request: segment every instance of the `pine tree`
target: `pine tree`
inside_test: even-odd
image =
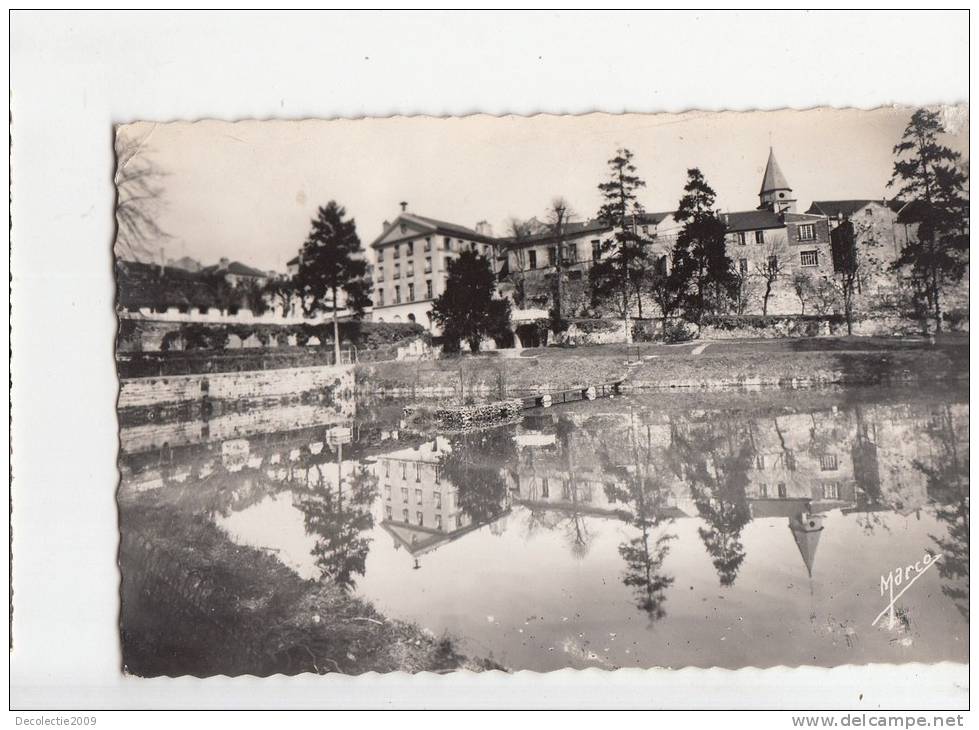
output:
[[[688,179],[675,218],[683,227],[679,234],[675,245],[673,274],[675,286],[683,291],[684,307],[689,319],[699,325],[705,312],[719,310],[723,301],[736,295],[738,283],[733,264],[726,251],[726,227],[715,209],[716,195],[698,168],[688,169]]]
[[[510,319],[510,305],[508,300],[495,298],[496,278],[486,258],[472,251],[465,250],[457,258],[449,262],[448,273],[445,291],[434,301],[431,318],[442,327],[444,336],[449,343],[456,345],[464,339],[469,345],[471,352],[477,353],[483,337],[504,338],[509,331]]]
[[[639,188],[645,187],[645,182],[635,174],[638,168],[632,163],[633,153],[622,147],[609,162],[609,180],[598,185],[604,201],[596,217],[613,229],[612,236],[601,243],[602,256],[591,266],[590,277],[593,301],[597,303],[613,298],[619,301],[626,331],[626,341],[631,342],[631,329],[629,325],[631,302],[635,289],[635,282],[644,276],[649,266],[642,239],[636,232],[635,218],[643,212],[635,194]]]
[[[942,297],[945,290],[961,280],[968,262],[967,201],[963,193],[966,178],[959,166],[960,154],[939,143],[938,138],[945,130],[937,112],[920,109],[914,113],[899,142],[894,148],[896,159],[890,186],[898,186],[898,196],[907,203],[903,216],[907,222],[918,223],[917,235],[906,247],[893,266],[897,270],[908,267],[912,278],[916,280],[926,293],[929,310],[935,321],[935,331],[940,333],[942,321]]]
[[[336,362],[340,362],[340,342],[337,312],[343,306],[359,317],[370,303],[367,270],[354,219],[344,220],[347,211],[333,200],[324,207],[319,207],[317,217],[311,221],[311,230],[303,246],[296,281],[296,288],[303,298],[304,311],[308,314],[317,311],[328,311],[332,313],[334,336],[334,350]],[[340,293],[344,294],[344,303],[340,302]]]

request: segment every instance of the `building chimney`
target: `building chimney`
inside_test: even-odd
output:
[[[228,258],[226,257],[221,257],[219,261],[219,264],[221,268],[227,268],[230,262]]]
[[[408,201],[401,201],[399,204],[403,213],[406,212],[408,203],[406,202]]]
[[[386,220],[384,220],[383,223],[383,229],[387,230],[386,229],[390,226],[390,221]]]
[[[481,220],[476,224],[475,229],[478,234],[491,238],[493,235],[493,230],[491,224],[485,220]]]

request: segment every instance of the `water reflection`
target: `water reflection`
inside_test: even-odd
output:
[[[942,591],[911,591],[894,610],[904,650],[920,651],[915,658],[957,658],[955,648],[910,641],[936,628],[911,621],[913,610],[945,616],[941,600],[968,620],[968,407],[963,399],[843,393],[763,399],[755,403],[633,397],[530,413],[520,425],[464,433],[411,436],[400,431],[396,406],[348,421],[349,441],[335,444],[330,435],[337,422],[141,451],[126,450],[121,498],[157,500],[215,522],[237,542],[270,551],[300,574],[360,592],[393,616],[431,623],[433,630],[455,629],[495,647],[501,641],[523,667],[559,666],[562,658],[540,656],[554,647],[529,648],[526,636],[507,640],[487,634],[499,613],[511,611],[529,626],[527,616],[583,613],[611,637],[623,635],[637,610],[647,628],[667,626],[675,640],[673,663],[723,664],[723,652],[733,651],[729,664],[766,663],[757,642],[775,630],[761,619],[777,606],[789,636],[800,637],[796,610],[824,651],[861,651],[865,660],[899,660],[873,637],[857,643],[853,627],[876,613],[877,576],[906,555],[930,549],[942,555],[935,572]],[[719,637],[702,656],[704,601],[725,622],[744,622],[742,639]],[[301,518],[301,532],[285,524],[258,529],[281,499]],[[602,588],[583,597],[575,583],[599,575]],[[792,662],[781,639],[773,640],[772,663]],[[626,658],[646,657],[638,633]],[[501,592],[513,605],[487,609]],[[865,564],[845,559],[854,550],[868,557]],[[851,655],[834,654],[825,663],[853,660]],[[816,649],[807,645],[798,655],[806,662]],[[552,628],[547,640],[566,641]],[[460,590],[470,574],[476,583]]]

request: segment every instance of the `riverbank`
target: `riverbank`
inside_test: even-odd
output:
[[[123,661],[126,672],[140,676],[275,674],[320,673],[407,672],[500,669],[492,662],[468,658],[459,653],[451,636],[436,637],[411,623],[385,618],[368,603],[334,584],[304,580],[267,552],[235,544],[203,515],[192,516],[145,496],[120,501],[121,545]]]
[[[602,345],[574,348],[543,348],[523,350],[518,357],[503,357],[498,354],[409,363],[377,363],[356,365],[355,376],[357,391],[392,395],[462,397],[472,396],[507,397],[523,393],[575,388],[622,380],[623,390],[650,390],[666,388],[715,388],[775,386],[806,387],[825,385],[870,385],[968,379],[968,337],[952,336],[933,345],[922,339],[874,338],[814,338],[794,340],[694,342],[678,346],[653,344],[623,345]]]

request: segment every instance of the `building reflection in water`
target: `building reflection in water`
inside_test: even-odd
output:
[[[624,583],[633,589],[637,606],[654,620],[662,616],[672,577],[666,569],[677,519],[699,519],[698,534],[722,587],[734,586],[746,560],[742,532],[753,519],[782,519],[799,553],[799,570],[811,579],[820,542],[833,539],[824,516],[834,510],[858,522],[866,534],[885,527],[884,512],[915,516],[928,509],[947,527],[932,539],[944,592],[968,618],[968,406],[964,403],[861,403],[799,411],[782,408],[743,410],[663,410],[634,399],[529,414],[519,425],[405,442],[395,430],[374,428],[356,435],[342,458],[322,426],[211,443],[196,443],[123,454],[123,492],[159,492],[180,508],[215,519],[244,509],[271,495],[288,492],[315,544],[311,555],[322,578],[350,588],[364,571],[376,524],[421,568],[424,556],[482,527],[502,532],[514,507],[522,509],[527,530],[559,532],[576,561],[588,557],[597,518],[630,525],[629,536],[618,545]]]

